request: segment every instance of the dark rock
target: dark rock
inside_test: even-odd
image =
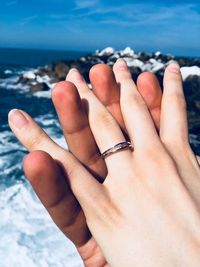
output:
[[[60,61],[61,62],[56,62],[53,64],[53,68],[52,69],[54,73],[60,80],[65,79],[66,76],[69,71],[70,67],[65,63]]]
[[[30,80],[24,77],[22,76],[24,75],[20,75],[19,79],[17,80],[16,84],[22,83],[23,84],[27,84]]]
[[[39,76],[43,76],[48,75],[50,76],[53,75],[53,71],[51,67],[49,65],[45,65],[43,68],[39,67],[35,70],[35,74]]]
[[[33,92],[44,91],[48,91],[50,89],[46,83],[37,83],[35,84],[31,84],[30,87],[30,91]]]
[[[189,110],[199,110],[198,105],[197,107],[196,102],[200,102],[200,76],[189,76],[184,82],[183,84],[184,92],[186,98],[187,104]]]

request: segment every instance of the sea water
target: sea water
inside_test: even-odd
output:
[[[41,58],[37,58],[37,62],[33,60],[29,67],[29,60],[26,59],[27,55],[27,51],[13,51],[7,59],[1,55],[6,52],[0,49],[0,133],[0,267],[79,267],[83,266],[81,261],[73,245],[56,227],[43,207],[40,203],[23,174],[22,165],[22,159],[28,153],[17,140],[8,127],[7,119],[7,115],[10,109],[17,108],[27,111],[45,130],[54,140],[62,146],[66,147],[50,97],[50,92],[42,92],[34,94],[30,93],[27,88],[14,84],[21,73],[35,67],[40,61],[41,65],[48,63]],[[74,58],[73,53],[64,53],[63,58]],[[51,54],[47,56],[52,60],[58,59],[55,54]],[[17,53],[21,53],[16,55],[12,64],[12,56]],[[35,58],[31,54],[33,51],[29,51],[30,58]],[[46,51],[43,56],[45,58],[48,54]],[[16,60],[17,57],[22,60]],[[34,51],[34,55],[38,52]]]

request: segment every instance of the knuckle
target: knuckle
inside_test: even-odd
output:
[[[160,156],[160,147],[159,147],[152,145],[148,145],[150,146],[145,146],[145,149],[144,147],[142,153],[145,158],[147,158],[148,161],[156,162],[160,162],[159,161],[161,157]]]
[[[95,116],[95,121],[96,121],[104,126],[104,127],[113,125],[115,124],[115,120],[114,119],[111,115],[111,114],[105,111],[101,111],[103,112],[98,112]]]
[[[124,99],[122,96],[121,103],[122,103],[124,107],[129,109],[130,107],[133,108],[137,106],[144,107],[142,106],[146,106],[146,105],[143,99],[139,93],[135,92],[133,93],[129,96],[124,97]]]
[[[174,149],[183,150],[188,146],[189,142],[187,130],[184,126],[182,128],[181,125],[178,129],[174,129],[174,130],[170,132],[162,133],[160,136],[162,142],[166,148]]]
[[[166,148],[170,151],[176,151],[182,153],[186,153],[188,145],[188,140],[186,136],[182,135],[183,136],[175,140],[174,137],[168,137],[162,138],[162,142]]]
[[[39,129],[37,133],[34,137],[32,137],[30,142],[29,143],[29,148],[31,151],[36,150],[38,150],[42,148],[42,143],[45,137],[45,134],[43,130],[41,129]]]

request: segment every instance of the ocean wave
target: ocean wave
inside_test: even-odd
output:
[[[48,214],[35,195],[28,184],[19,183],[0,191],[0,211],[1,215],[0,226],[0,234],[1,238],[0,247],[0,260],[1,258],[0,267],[16,267],[18,266],[23,267],[72,267],[79,267],[83,266],[79,257],[72,243],[59,231],[50,218]]]
[[[15,75],[13,76],[12,76],[8,78],[0,79],[0,87],[7,89],[13,89],[17,90],[16,89],[20,92],[25,91],[29,91],[29,87],[25,85],[23,85],[19,83],[17,83],[17,82],[19,78],[20,77]]]
[[[48,91],[40,91],[33,93],[34,96],[40,98],[49,98],[50,100],[51,96],[51,91],[50,90]]]

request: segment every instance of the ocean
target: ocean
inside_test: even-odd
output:
[[[50,93],[32,94],[27,89],[14,84],[22,72],[29,70],[39,65],[42,66],[55,60],[64,59],[75,59],[84,56],[85,52],[76,52],[44,51],[12,49],[0,49],[0,151],[0,267],[79,267],[83,266],[81,261],[73,245],[56,227],[43,207],[40,203],[23,174],[22,165],[22,159],[28,153],[17,140],[8,127],[7,119],[7,115],[10,109],[17,108],[25,110],[39,123],[56,142],[64,146],[65,144],[50,97]]]

